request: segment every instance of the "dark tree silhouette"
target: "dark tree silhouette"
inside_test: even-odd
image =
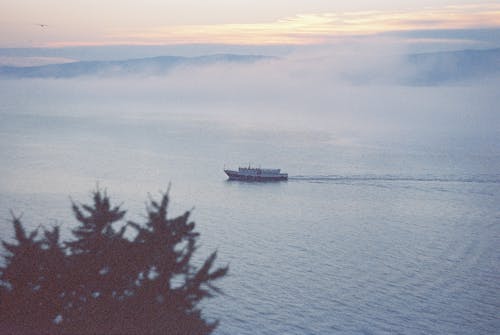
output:
[[[205,320],[197,306],[201,300],[221,291],[212,282],[226,275],[228,268],[224,267],[213,270],[216,253],[211,254],[199,268],[193,266],[192,259],[199,234],[194,230],[195,224],[189,221],[189,211],[178,217],[167,219],[168,193],[163,194],[160,201],[151,200],[147,208],[147,216],[144,223],[123,222],[125,212],[118,206],[112,206],[105,192],[98,190],[93,193],[93,205],[81,205],[73,203],[72,208],[79,225],[72,231],[74,239],[61,243],[58,226],[44,232],[43,236],[38,237],[38,230],[27,234],[18,217],[12,218],[15,234],[14,243],[2,242],[6,253],[0,272],[0,333],[33,334],[210,334],[218,323]]]

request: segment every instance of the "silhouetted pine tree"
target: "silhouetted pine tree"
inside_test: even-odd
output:
[[[133,277],[133,273],[125,267],[129,241],[124,238],[125,226],[118,230],[114,227],[124,216],[126,212],[122,210],[118,206],[112,207],[107,193],[98,191],[93,193],[93,205],[79,205],[73,202],[72,207],[75,217],[81,225],[72,230],[75,240],[66,243],[69,253],[70,272],[68,276],[69,286],[67,292],[67,302],[70,306],[64,315],[61,324],[64,329],[73,333],[85,328],[90,332],[102,332],[109,319],[109,315],[113,312],[115,300],[125,288],[124,283],[127,279]]]
[[[139,232],[133,242],[137,250],[135,261],[140,274],[137,279],[136,293],[131,300],[136,306],[131,311],[142,308],[142,315],[135,314],[135,325],[146,334],[158,334],[167,324],[171,334],[208,334],[216,327],[217,323],[205,321],[201,316],[201,311],[195,307],[204,298],[212,296],[212,292],[218,292],[217,288],[212,285],[213,281],[226,275],[228,268],[226,267],[210,272],[216,257],[215,252],[208,258],[200,269],[193,267],[190,262],[193,254],[196,249],[196,240],[199,234],[194,231],[195,223],[189,221],[189,211],[174,219],[167,219],[168,194],[164,194],[160,202],[152,200],[148,208],[148,219],[144,225],[128,222]]]
[[[174,219],[167,219],[168,194],[163,194],[160,203],[152,200],[147,209],[147,221],[143,224],[120,222],[126,213],[117,206],[112,206],[106,193],[97,190],[93,195],[93,205],[79,205],[74,202],[72,208],[79,225],[72,231],[74,239],[61,245],[58,227],[44,231],[44,236],[37,239],[37,231],[27,234],[18,217],[13,217],[15,243],[2,242],[8,254],[4,257],[4,266],[0,268],[0,332],[54,334],[210,334],[217,323],[204,320],[197,305],[202,299],[220,291],[211,283],[227,274],[227,266],[211,271],[217,253],[212,254],[199,269],[190,264],[199,234],[194,231],[195,224],[189,221],[189,211]],[[124,236],[127,230],[128,235],[134,237],[130,240]]]
[[[0,324],[5,325],[4,331],[9,330],[13,333],[24,332],[35,329],[51,330],[55,324],[54,320],[60,315],[63,303],[63,292],[62,285],[67,264],[65,254],[59,243],[59,229],[55,226],[52,231],[45,231],[43,238],[36,240],[37,231],[33,231],[28,236],[18,217],[13,217],[13,222],[15,233],[15,243],[8,243],[4,241],[3,245],[7,252],[4,258],[4,265],[1,269],[0,278],[1,282],[0,295]]]

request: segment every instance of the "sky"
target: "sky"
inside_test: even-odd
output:
[[[75,0],[1,0],[0,8],[0,47],[52,47],[114,45],[162,45],[208,43],[251,45],[301,45],[326,43],[338,37],[368,35],[390,32],[403,32],[423,30],[485,29],[500,28],[500,2],[475,1],[387,0],[378,1],[362,0],[343,1],[321,0],[271,0],[267,1],[229,0],[198,1],[192,0],[146,0],[142,1],[94,0],[79,1]]]

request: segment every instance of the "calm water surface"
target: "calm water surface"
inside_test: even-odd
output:
[[[216,334],[494,334],[500,330],[500,151],[496,145],[479,145],[472,149],[457,140],[445,139],[437,145],[395,139],[361,144],[337,143],[329,134],[310,132],[268,131],[234,128],[191,118],[146,119],[54,112],[41,113],[28,107],[19,112],[19,102],[3,103],[0,118],[0,222],[2,239],[10,237],[9,209],[22,214],[25,223],[33,227],[58,223],[68,230],[76,222],[70,217],[69,196],[84,203],[97,182],[108,189],[111,196],[129,210],[128,219],[141,219],[148,192],[155,195],[172,181],[172,216],[194,207],[193,217],[201,234],[200,258],[217,248],[219,264],[230,264],[230,275],[219,283],[225,295],[203,302],[206,317],[221,319]],[[292,176],[288,182],[272,183],[228,182],[222,171],[224,163],[233,167],[250,162],[285,169]]]

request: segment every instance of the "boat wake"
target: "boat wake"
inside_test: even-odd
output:
[[[423,176],[386,175],[381,175],[368,174],[364,175],[297,175],[288,177],[290,181],[300,181],[324,183],[331,182],[369,182],[373,181],[394,182],[429,182],[452,183],[487,183],[500,184],[500,176],[496,175],[461,176],[433,176],[429,175]]]

